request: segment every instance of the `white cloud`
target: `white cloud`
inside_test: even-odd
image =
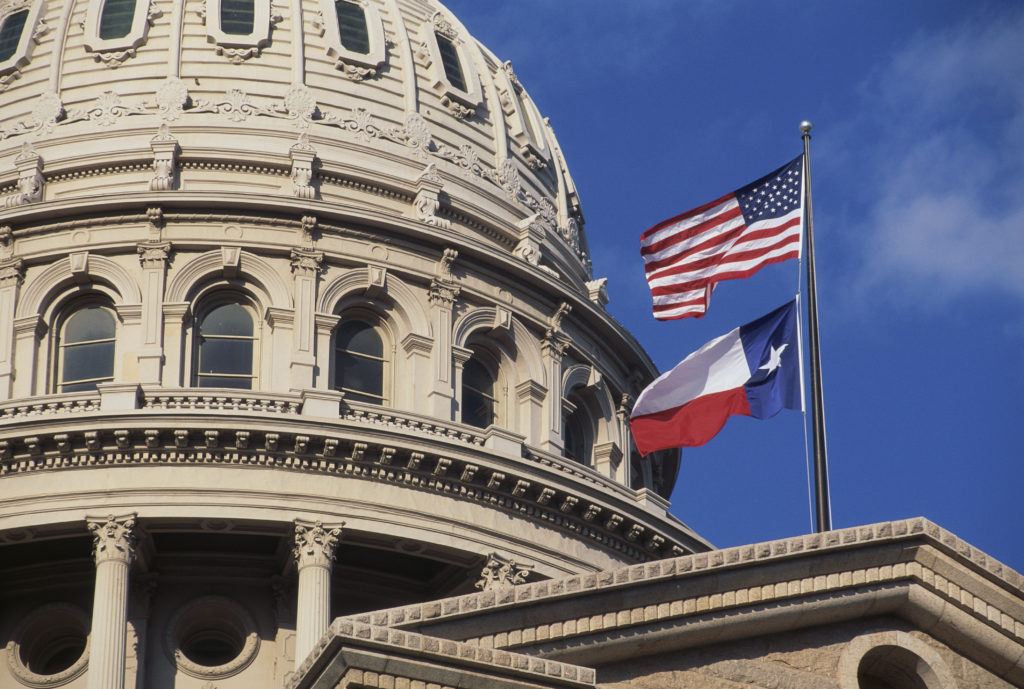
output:
[[[852,141],[869,142],[863,150],[843,152],[849,161],[858,160],[873,199],[861,221],[846,228],[847,236],[858,237],[863,260],[857,280],[858,292],[902,294],[935,306],[953,298],[994,290],[1024,299],[1024,55],[1019,38],[1024,35],[1024,11],[1009,13],[992,14],[944,32],[918,36],[883,66],[864,88],[864,111],[871,114],[848,124]]]

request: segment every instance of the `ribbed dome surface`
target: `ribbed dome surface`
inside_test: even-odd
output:
[[[34,3],[14,0],[0,10],[0,18],[27,14],[20,41],[0,67],[0,189],[8,207],[22,205],[34,192],[29,166],[46,178],[46,201],[86,198],[97,204],[105,195],[162,190],[193,192],[235,190],[239,199],[293,196],[372,211],[382,196],[408,198],[411,216],[437,228],[510,253],[581,292],[591,276],[577,197],[552,131],[519,83],[511,67],[477,43],[443,6],[429,0],[343,0],[344,16],[328,0],[255,1],[250,34],[226,33],[236,0],[136,0],[128,34],[116,39],[102,38],[103,1]],[[364,17],[366,29],[354,42],[346,19]]]

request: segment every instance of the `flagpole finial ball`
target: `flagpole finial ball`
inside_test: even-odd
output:
[[[802,134],[809,134],[813,127],[812,123],[808,120],[805,120],[800,123],[799,128]]]

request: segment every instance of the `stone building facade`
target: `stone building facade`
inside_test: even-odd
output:
[[[641,347],[605,310],[604,280],[592,275],[579,198],[554,134],[508,64],[480,45],[444,7],[432,0],[4,0],[0,5],[0,647],[0,688],[122,689],[341,686],[364,687],[758,686],[929,687],[1021,685],[1021,578],[920,520],[721,552],[666,512],[679,458],[669,452],[638,462],[626,422],[631,400],[657,372]]]

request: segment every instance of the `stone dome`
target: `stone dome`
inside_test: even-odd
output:
[[[329,0],[249,3],[248,25],[224,30],[232,0],[121,2],[123,37],[101,38],[106,5],[98,0],[70,5],[12,0],[4,13],[27,15],[17,45],[0,64],[0,161],[4,161],[0,184],[11,206],[20,203],[16,157],[39,156],[49,188],[47,196],[69,203],[98,202],[116,187],[119,194],[129,190],[132,175],[138,192],[168,188],[187,193],[232,189],[240,205],[253,205],[261,199],[298,197],[373,215],[385,197],[408,203],[410,215],[435,233],[511,254],[583,292],[592,276],[577,195],[552,130],[520,84],[512,68],[474,40],[445,7],[429,0],[359,0],[345,3],[351,10],[340,15]]]
[[[424,0],[3,0],[0,7],[0,496],[0,689],[19,687],[283,686],[336,616],[434,600],[483,588],[585,573],[709,549],[711,545],[667,511],[679,454],[662,452],[641,461],[629,436],[629,402],[657,372],[639,344],[607,312],[603,280],[592,280],[576,192],[554,137],[509,67],[477,43],[442,6]]]

